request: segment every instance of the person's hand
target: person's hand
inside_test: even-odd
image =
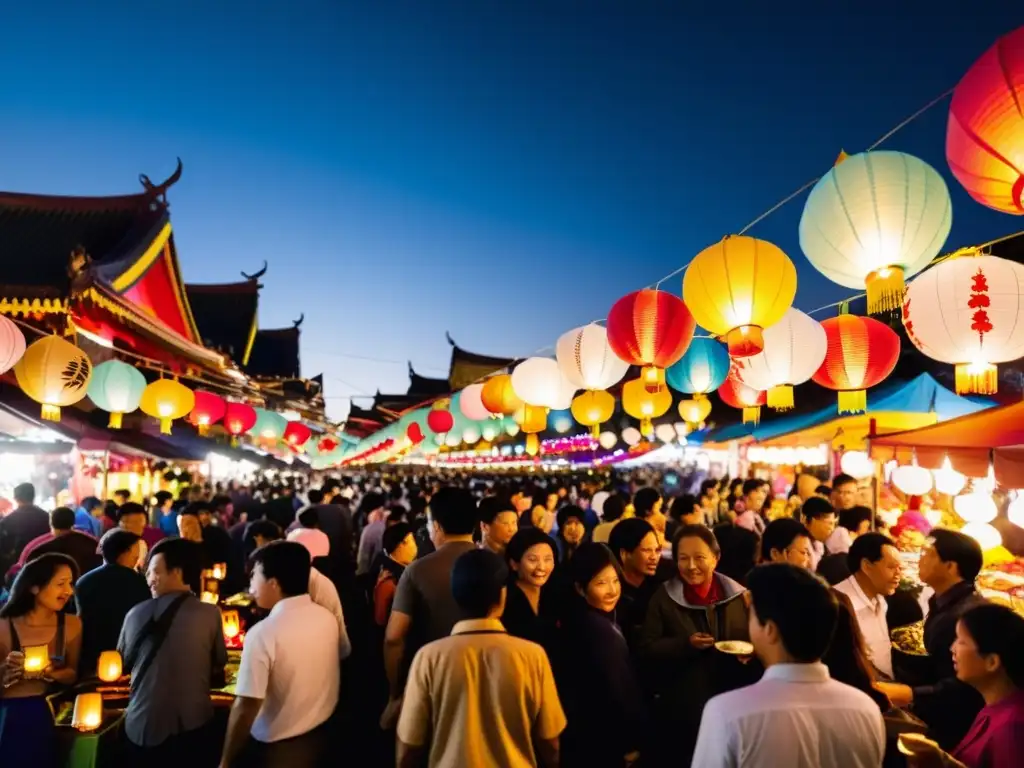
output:
[[[2,684],[4,688],[9,688],[24,678],[24,664],[25,658],[23,653],[19,651],[12,651],[8,655],[2,668]]]
[[[380,718],[379,724],[381,729],[385,731],[392,730],[397,727],[397,724],[401,710],[402,702],[402,698],[390,698]]]
[[[700,650],[708,649],[713,646],[715,641],[713,636],[706,633],[698,632],[690,636],[690,642],[692,646]]]
[[[915,768],[943,768],[961,765],[942,750],[937,743],[918,734],[901,734],[898,738],[899,751],[907,756],[907,763]]]

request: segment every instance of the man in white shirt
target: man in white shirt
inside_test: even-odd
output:
[[[253,569],[250,589],[258,606],[271,613],[248,631],[236,685],[236,698],[231,710],[221,761],[222,768],[227,768],[245,750],[258,765],[304,768],[317,765],[323,751],[324,724],[331,718],[338,701],[340,675],[339,622],[329,611],[313,602],[308,593],[311,566],[307,548],[293,542],[277,541],[258,550],[252,555]]]
[[[901,562],[898,551],[891,539],[881,533],[867,533],[854,540],[847,555],[848,566],[853,575],[836,585],[835,589],[847,595],[850,599],[873,666],[887,679],[893,679],[891,642],[886,618],[887,603],[885,598],[893,594],[899,585],[901,574]]]
[[[839,609],[826,584],[807,570],[789,564],[775,563],[756,567],[746,582],[750,599],[749,631],[754,650],[767,670],[761,680],[754,685],[714,697],[705,706],[692,764],[694,768],[816,768],[831,766],[846,768],[880,768],[885,751],[885,731],[880,708],[867,694],[830,678],[828,669],[820,660],[831,640]]]

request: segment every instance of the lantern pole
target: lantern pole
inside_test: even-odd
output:
[[[105,503],[109,498],[109,478],[110,456],[109,447],[104,450],[103,463],[103,487],[102,498]]]

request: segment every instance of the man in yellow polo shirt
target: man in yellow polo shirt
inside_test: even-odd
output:
[[[559,738],[566,725],[547,654],[539,645],[507,634],[499,619],[504,610],[508,572],[503,560],[491,551],[480,549],[463,553],[455,562],[451,578],[453,597],[466,618],[456,624],[450,636],[427,644],[416,653],[408,676],[397,733],[398,768],[421,765],[426,752],[430,768],[463,768],[467,766],[501,766],[505,768],[529,768],[559,765]]]

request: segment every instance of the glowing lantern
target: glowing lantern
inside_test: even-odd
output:
[[[22,332],[14,322],[0,315],[0,374],[6,373],[19,361],[26,351],[26,341]]]
[[[610,419],[615,409],[615,398],[607,392],[598,390],[583,392],[572,401],[571,409],[573,417],[582,425],[591,427],[592,434],[596,439],[600,433],[600,425]]]
[[[801,311],[790,308],[779,322],[763,331],[764,349],[758,354],[736,360],[736,375],[745,383],[755,389],[767,391],[767,405],[776,410],[788,410],[794,407],[793,386],[809,380],[817,371],[825,357],[828,347],[825,331],[819,323]]]
[[[849,315],[842,315],[824,320],[821,324],[825,331],[828,343],[828,350],[821,366],[812,378],[819,385],[838,391],[838,413],[856,413],[865,411],[867,407],[866,389],[876,385],[885,379],[895,369],[900,353],[900,340],[898,335],[885,324],[871,318]]]
[[[932,489],[933,479],[930,471],[917,465],[905,465],[897,468],[892,472],[891,480],[894,486],[904,493],[910,496],[920,496],[928,493]]]
[[[565,434],[571,430],[574,422],[572,416],[571,411],[561,411],[552,411],[548,416],[554,430],[560,434]]]
[[[312,435],[311,429],[300,421],[290,421],[285,428],[282,436],[285,443],[293,449],[297,449],[306,444]]]
[[[517,397],[513,389],[510,374],[499,374],[488,379],[484,384],[481,394],[481,402],[490,413],[501,415],[513,415],[523,402]]]
[[[481,436],[479,428],[474,425],[470,425],[463,430],[462,437],[462,441],[468,445],[472,445],[480,441]]]
[[[37,646],[25,646],[23,649],[24,659],[23,664],[24,676],[28,679],[32,679],[40,677],[50,662],[49,647],[45,645],[39,645]]]
[[[962,491],[966,483],[966,478],[960,473],[952,469],[951,463],[947,455],[944,460],[941,468],[933,471],[934,482],[936,490],[943,495],[955,496]]]
[[[671,392],[667,387],[663,387],[657,392],[650,392],[643,378],[625,382],[622,389],[622,399],[623,409],[627,414],[641,421],[640,430],[643,435],[648,436],[653,434],[652,420],[665,414],[671,406],[673,398]]]
[[[228,404],[223,398],[213,393],[202,390],[194,391],[195,404],[187,420],[196,427],[200,435],[206,435],[210,427],[226,416]]]
[[[406,432],[406,437],[413,445],[417,445],[425,439],[420,424],[414,421],[408,425]]]
[[[710,332],[725,339],[731,357],[742,357],[755,354],[763,348],[762,329],[777,323],[792,304],[796,292],[797,278],[795,266],[786,254],[772,243],[747,236],[730,236],[700,252],[687,267],[683,282],[683,297],[698,324]]]
[[[990,494],[980,491],[973,491],[973,492],[958,496],[953,500],[956,513],[966,522],[984,524],[992,522],[997,516],[998,509]]]
[[[227,402],[225,410],[225,414],[223,418],[223,425],[226,432],[232,436],[232,443],[236,444],[239,436],[249,431],[256,424],[257,414],[254,408],[244,403],[234,402]]]
[[[241,631],[241,624],[238,612],[233,610],[222,611],[222,622],[223,634],[225,638],[230,640],[238,637]]]
[[[41,416],[45,421],[60,421],[60,407],[77,403],[86,396],[93,366],[87,355],[78,347],[55,335],[42,338],[30,345],[14,368],[16,379],[25,394],[42,405]]]
[[[340,441],[333,435],[325,435],[317,442],[317,450],[323,454],[327,454],[332,452],[340,446]]]
[[[500,421],[495,420],[481,425],[481,435],[483,439],[489,442],[493,441],[499,436],[501,429]]]
[[[717,389],[724,382],[730,371],[730,358],[726,347],[715,339],[705,338],[694,338],[682,358],[666,370],[666,380],[668,385],[675,390],[700,397]]]
[[[110,413],[108,427],[115,429],[122,428],[122,415],[137,410],[147,383],[142,373],[133,366],[117,360],[110,360],[96,365],[87,392],[89,397],[97,407]]]
[[[678,410],[679,415],[690,428],[695,429],[702,423],[703,423],[712,410],[712,405],[709,399],[704,398],[679,401]]]
[[[288,424],[287,420],[278,413],[261,408],[255,408],[257,416],[256,422],[250,429],[250,433],[256,436],[258,439],[266,441],[276,441],[282,437]]]
[[[630,365],[618,357],[613,351],[608,339],[608,334],[604,327],[594,324],[589,325],[574,329],[562,335],[556,343],[556,359],[564,378],[577,388],[592,391],[608,389],[619,382],[626,374]]]
[[[641,366],[641,378],[649,390],[657,391],[662,388],[664,379],[663,370],[677,361],[683,355],[691,341],[695,330],[694,317],[681,299],[665,291],[646,289],[629,294],[618,300],[611,309],[606,320],[608,345],[621,360],[632,365]]]
[[[72,720],[72,726],[78,730],[84,732],[95,730],[102,724],[103,710],[103,703],[102,694],[97,692],[78,694],[75,699]]]
[[[537,434],[545,430],[547,426],[548,409],[544,407],[524,404],[516,414],[516,420],[527,435],[526,444],[526,452],[533,457],[539,450],[539,439]]]
[[[490,418],[492,414],[485,406],[482,401],[483,384],[471,384],[462,390],[459,400],[459,408],[463,416],[472,421],[478,421]]]
[[[1009,505],[1007,512],[1008,520],[1016,526],[1024,528],[1024,496],[1019,491],[1017,495]]]
[[[1002,212],[1018,215],[1024,214],[1024,114],[1021,110],[1024,103],[1024,26],[1001,38],[972,65],[954,90],[947,127],[946,154],[950,169],[972,198],[986,206]]]
[[[989,523],[972,522],[966,524],[961,530],[962,533],[975,539],[979,544],[984,552],[999,547],[1002,543],[1002,537],[999,531]]]
[[[896,309],[901,305],[905,286],[904,279],[924,269],[941,250],[951,228],[951,200],[944,180],[931,166],[910,155],[891,151],[872,151],[850,156],[842,155],[838,163],[816,183],[809,195],[799,225],[800,245],[811,264],[831,281],[849,288],[866,287],[868,314]]]
[[[639,430],[634,427],[628,427],[622,431],[622,440],[630,447],[636,446],[642,440],[642,436]]]
[[[549,358],[531,357],[518,364],[511,374],[511,383],[516,396],[526,404],[558,410],[568,408],[576,389],[563,375],[556,361]]]
[[[903,321],[910,340],[923,353],[934,360],[955,365],[956,393],[961,394],[994,394],[997,390],[998,377],[996,363],[1014,361],[1024,356],[1024,266],[1003,258],[972,253],[946,260],[923,273],[910,284],[903,307]]]
[[[511,437],[515,437],[521,430],[520,425],[513,420],[506,423],[505,428],[506,434]]]
[[[607,450],[611,450],[618,443],[618,436],[613,432],[608,431],[600,433],[598,440],[601,447]]]
[[[843,472],[855,478],[860,479],[868,478],[874,476],[876,470],[874,461],[870,458],[866,452],[860,451],[845,451],[841,458],[840,465]]]
[[[751,423],[755,425],[759,423],[761,406],[766,403],[766,392],[756,390],[740,381],[734,374],[730,374],[723,385],[718,390],[718,394],[724,403],[732,407],[742,409],[743,424]]]
[[[670,424],[660,424],[655,429],[655,435],[660,442],[669,443],[674,442],[677,436],[674,426]]]
[[[685,445],[687,436],[690,434],[691,430],[688,424],[684,422],[676,422],[673,426],[675,430],[678,440]]]
[[[122,659],[120,653],[115,650],[108,650],[100,653],[97,664],[97,676],[101,681],[110,683],[115,682],[122,676]]]
[[[437,434],[444,434],[450,432],[454,426],[454,419],[451,413],[445,409],[431,409],[427,416],[427,426],[433,432]]]
[[[193,391],[176,380],[170,379],[160,379],[148,385],[143,392],[140,402],[140,409],[146,414],[160,420],[160,430],[162,434],[171,434],[171,424],[173,420],[186,416],[193,408],[195,404],[195,399]]]

